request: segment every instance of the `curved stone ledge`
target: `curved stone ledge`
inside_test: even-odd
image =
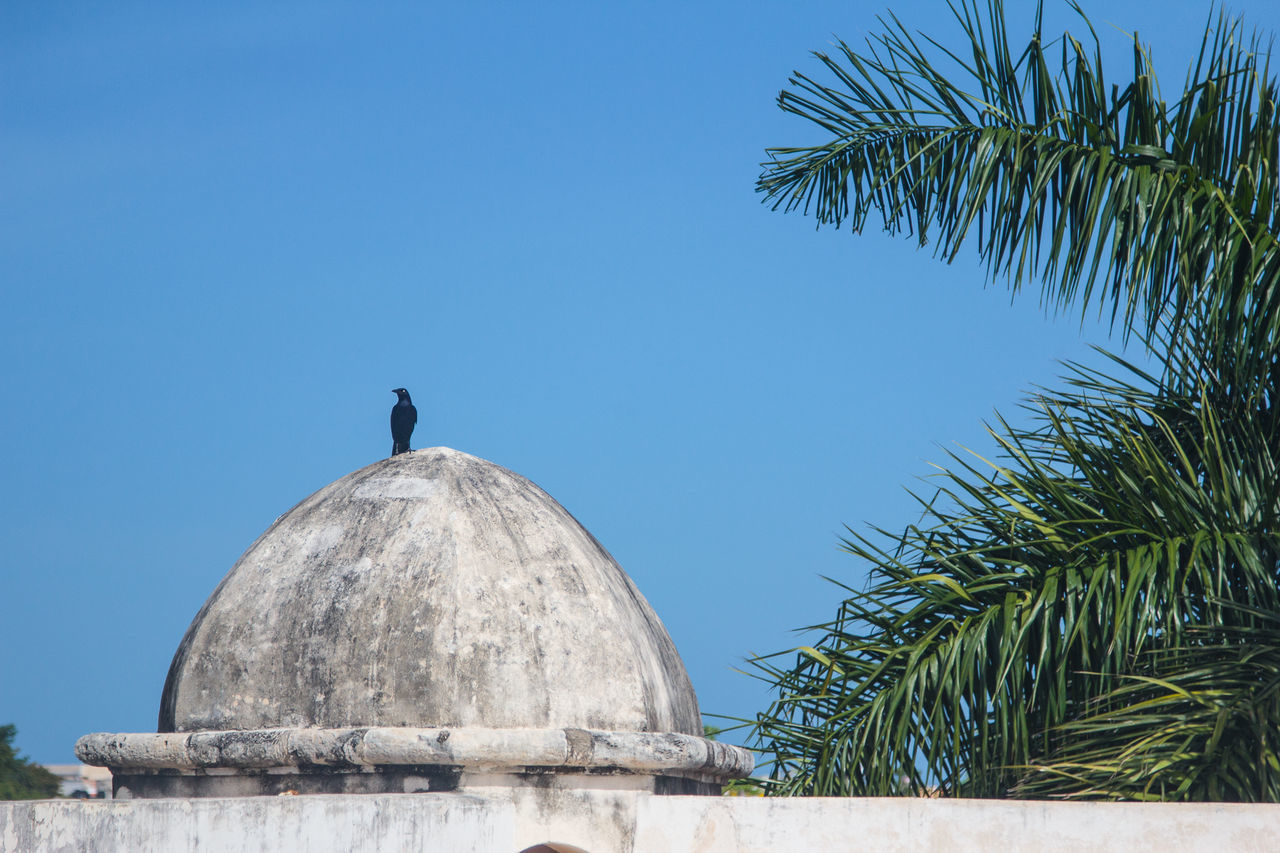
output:
[[[697,775],[723,780],[748,777],[754,768],[754,756],[746,749],[691,735],[672,733],[611,732],[573,728],[553,729],[407,728],[374,727],[333,729],[295,728],[179,733],[95,733],[82,736],[75,745],[76,756],[86,764],[111,767],[115,772],[134,770],[192,770],[216,768],[253,769],[328,766],[339,768],[407,765],[442,766],[493,771],[516,771],[527,768],[559,768],[606,769],[649,775]]]

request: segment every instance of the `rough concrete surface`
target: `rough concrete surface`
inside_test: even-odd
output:
[[[696,698],[673,644],[655,613],[616,561],[566,510],[530,481],[490,462],[447,448],[433,448],[402,454],[369,466],[321,489],[277,520],[239,559],[194,619],[174,658],[161,701],[159,731],[378,726],[534,728],[577,727],[600,730],[702,734]]]
[[[514,852],[514,808],[502,803],[456,795],[446,797],[352,796],[262,797],[192,800],[105,801],[44,801],[0,804],[0,851],[7,853],[241,853],[300,851],[311,853],[373,853],[489,853],[500,850]]]
[[[517,853],[544,842],[572,846],[589,853],[768,853],[803,850],[899,853],[1033,853],[1190,853],[1268,853],[1280,848],[1280,806],[1221,804],[1124,804],[902,799],[782,799],[658,796],[622,789],[580,787],[576,780],[550,779],[545,787],[499,788],[480,794],[333,795],[185,800],[99,801],[49,801],[0,803],[0,849],[3,853],[143,851],[206,853],[303,850],[313,853],[395,853],[399,851],[448,851],[452,853]]]
[[[695,736],[673,733],[609,732],[580,729],[381,728],[373,727],[353,729],[281,729],[180,733],[97,733],[84,736],[76,744],[76,755],[88,764],[139,769],[256,768],[284,767],[434,765],[499,770],[568,767],[699,774],[727,779],[747,777],[754,768],[754,756],[745,749]]]
[[[774,853],[787,850],[900,852],[1047,853],[1272,853],[1280,848],[1280,805],[1099,803],[893,798],[649,798],[638,801],[634,851],[678,850],[687,853]]]

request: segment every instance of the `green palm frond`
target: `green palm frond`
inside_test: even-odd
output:
[[[1015,791],[1018,796],[1084,799],[1188,800],[1280,802],[1280,613],[1233,605],[1243,624],[1191,629],[1187,634],[1187,645],[1148,654],[1134,672],[1098,700],[1087,715],[1064,724],[1055,732],[1052,762],[1027,768]]]
[[[1006,29],[1002,0],[959,0],[951,5],[968,49],[955,52],[910,31],[892,15],[861,52],[841,41],[833,55],[816,54],[829,80],[796,73],[778,99],[782,109],[815,123],[829,139],[815,146],[771,148],[757,187],[775,207],[812,213],[820,223],[862,230],[875,209],[887,231],[913,233],[950,263],[969,240],[995,276],[1007,277],[1013,289],[1038,278],[1048,305],[1110,311],[1112,321],[1153,334],[1161,322],[1171,321],[1176,332],[1204,304],[1212,321],[1234,329],[1257,324],[1271,340],[1280,332],[1280,294],[1274,286],[1280,267],[1280,115],[1267,52],[1223,14],[1207,28],[1200,54],[1176,100],[1163,101],[1147,50],[1133,37],[1131,76],[1117,85],[1104,76],[1101,48],[1091,26],[1074,3],[1090,34],[1086,43],[1066,34],[1052,40],[1043,32],[1041,8],[1026,44],[1015,48]]]
[[[1258,376],[1271,367],[1266,351],[1238,351],[1228,364],[1203,361],[1212,337],[1194,333],[1153,342],[1164,361],[1155,377],[1113,355],[1117,376],[1075,366],[1064,392],[1042,392],[1032,403],[1040,418],[1028,428],[1001,421],[991,430],[1002,451],[994,462],[955,455],[939,475],[938,496],[923,503],[923,521],[899,534],[849,535],[845,548],[871,566],[872,586],[851,592],[816,642],[801,650],[756,660],[758,675],[775,685],[777,699],[755,722],[756,744],[771,762],[771,793],[828,795],[916,793],[983,796],[1041,793],[1096,760],[1084,737],[1079,759],[1057,755],[1070,735],[1122,700],[1134,677],[1166,671],[1152,668],[1152,656],[1194,645],[1207,629],[1228,638],[1255,624],[1254,611],[1279,613],[1277,499],[1280,430],[1270,391],[1240,396],[1222,378]]]

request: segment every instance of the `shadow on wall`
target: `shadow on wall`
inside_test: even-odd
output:
[[[588,853],[588,851],[576,846],[568,844],[552,842],[546,842],[527,848],[519,853]]]

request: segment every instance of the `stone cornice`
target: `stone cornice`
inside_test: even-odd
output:
[[[599,731],[576,728],[548,729],[418,728],[365,727],[357,728],[282,728],[239,731],[206,731],[183,733],[96,733],[83,736],[76,742],[75,753],[85,764],[110,767],[115,772],[159,770],[250,769],[313,767],[443,766],[473,770],[516,772],[527,769],[602,770],[651,775],[689,775],[724,780],[749,776],[754,768],[754,756],[746,749],[687,734]]]

